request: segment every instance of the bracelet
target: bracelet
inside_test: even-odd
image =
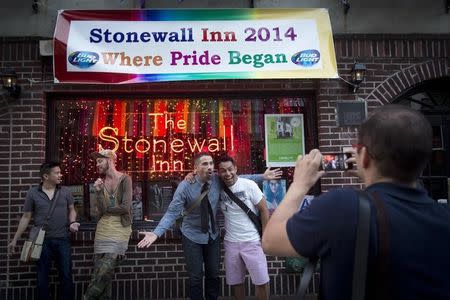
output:
[[[69,226],[75,223],[77,223],[77,221],[74,221],[70,223]]]

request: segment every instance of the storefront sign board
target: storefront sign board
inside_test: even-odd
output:
[[[307,78],[338,78],[331,26],[328,11],[323,9],[203,9],[184,10],[59,10],[54,37],[54,79],[56,83],[101,83],[116,84],[166,81],[193,80],[232,79]]]

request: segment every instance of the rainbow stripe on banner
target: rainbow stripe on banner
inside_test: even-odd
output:
[[[191,80],[290,78],[334,78],[338,77],[330,20],[327,9],[176,9],[168,10],[59,10],[54,37],[54,65],[55,83],[65,83],[124,84],[146,82]]]

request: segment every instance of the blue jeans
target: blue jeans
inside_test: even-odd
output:
[[[208,244],[198,244],[193,242],[183,235],[182,239],[183,247],[187,270],[190,281],[190,299],[195,300],[203,300],[203,264],[205,271],[205,294],[207,300],[216,300],[218,296],[220,287],[219,277],[220,255],[220,237],[215,240],[210,239]]]
[[[60,284],[59,289],[61,294],[59,299],[66,300],[74,300],[74,288],[72,276],[71,246],[69,238],[45,238],[44,240],[43,247],[40,259],[36,262],[37,272],[37,283],[38,299],[43,300],[52,299],[56,299],[56,297],[52,298],[50,297],[49,284],[49,275],[51,268],[51,263],[53,259],[55,261],[58,272]]]

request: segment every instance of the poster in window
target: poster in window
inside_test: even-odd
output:
[[[74,201],[74,206],[77,213],[77,220],[82,221],[84,221],[86,218],[84,211],[84,189],[83,185],[70,185],[66,187],[68,188],[68,189],[71,193],[73,197]]]
[[[273,212],[280,203],[283,198],[284,198],[286,191],[286,180],[282,179],[277,179],[279,180],[264,180],[263,183],[263,192],[266,199],[266,203],[267,207],[269,210],[269,212]]]
[[[173,196],[178,185],[178,181],[174,180],[172,181],[149,181],[147,184],[146,214],[144,215],[149,219],[153,219],[152,215],[160,215],[166,212],[169,205],[172,200]]]
[[[135,221],[141,221],[143,218],[143,211],[142,194],[143,196],[142,187],[142,182],[133,182],[132,199],[132,220]]]
[[[303,114],[265,114],[265,129],[266,163],[267,167],[293,167],[299,154],[304,155],[304,127]]]

